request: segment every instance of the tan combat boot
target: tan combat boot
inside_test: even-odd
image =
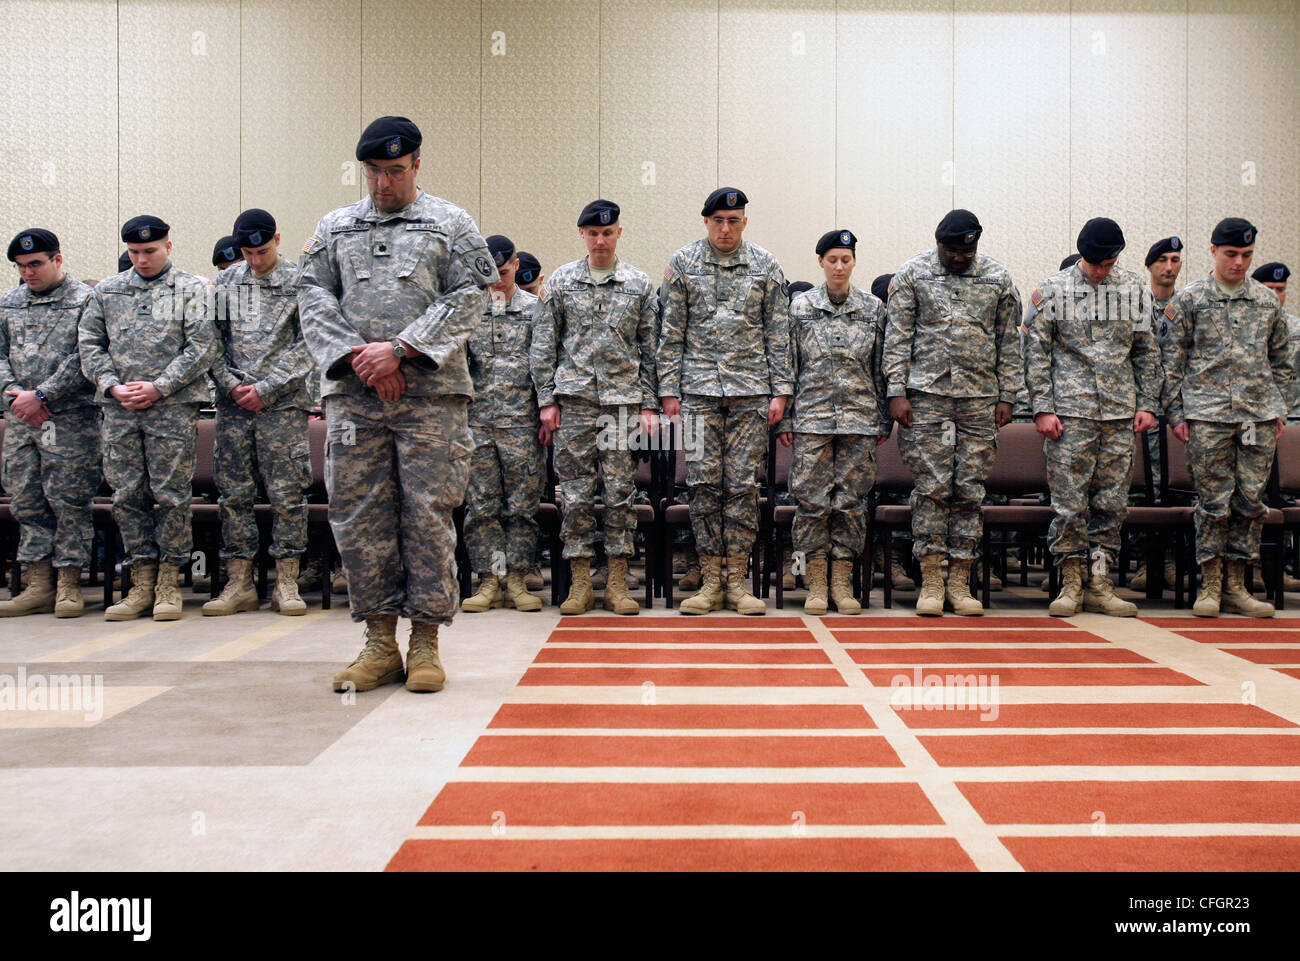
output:
[[[505,594],[506,602],[520,611],[531,612],[540,611],[542,607],[542,600],[528,591],[525,580],[525,572],[516,570],[510,570],[507,575]]]
[[[1148,577],[1145,563],[1141,563],[1136,572],[1129,582],[1130,588],[1136,591],[1145,591],[1147,588]],[[1166,586],[1172,585],[1172,581],[1167,581]]]
[[[158,621],[168,621],[180,619],[182,615],[182,599],[180,589],[178,585],[179,569],[177,565],[159,562],[153,609],[153,620]]]
[[[894,553],[891,557],[890,577],[893,590],[913,590],[915,585],[912,579],[907,573],[898,555]]]
[[[701,565],[699,554],[692,548],[687,554],[686,569],[678,581],[678,589],[682,591],[695,591],[699,590],[702,582]]]
[[[131,574],[132,585],[126,597],[120,602],[105,609],[105,619],[111,621],[122,621],[135,619],[154,606],[157,566],[151,562],[138,562],[132,565]]]
[[[1217,617],[1220,612],[1222,577],[1222,558],[1214,557],[1201,563],[1202,584],[1192,610],[1194,616],[1207,617]]]
[[[727,558],[727,583],[725,597],[725,606],[743,615],[763,615],[767,612],[764,602],[756,598],[749,592],[746,575],[748,556],[743,554]]]
[[[1225,613],[1233,613],[1250,617],[1273,617],[1275,612],[1273,605],[1255,599],[1246,589],[1244,580],[1246,560],[1239,558],[1229,558],[1227,562],[1226,586],[1221,599],[1221,611]]]
[[[295,616],[306,614],[307,606],[298,593],[297,582],[299,567],[298,557],[284,557],[276,560],[276,586],[271,598],[271,609],[283,615]]]
[[[300,571],[297,581],[298,592],[311,592],[320,588],[324,571],[324,557],[318,553],[311,556],[305,565],[300,565]]]
[[[1300,579],[1295,578],[1284,566],[1282,573],[1283,583],[1283,592],[1289,592],[1300,591]],[[1264,579],[1261,562],[1255,561],[1251,566],[1255,576],[1260,584],[1264,584]]]
[[[503,597],[498,577],[494,573],[487,572],[480,576],[478,591],[470,597],[464,599],[461,603],[461,610],[470,613],[484,612],[492,608],[503,607]]]
[[[682,614],[693,615],[705,614],[723,608],[724,596],[721,573],[722,558],[715,556],[702,556],[699,558],[702,582],[700,591],[682,602],[679,609]]]
[[[793,572],[793,553],[789,552],[784,555],[782,570],[782,587],[783,591],[791,591],[796,589],[797,584],[795,575]]]
[[[1075,555],[1064,559],[1061,565],[1062,586],[1057,598],[1053,600],[1049,607],[1050,616],[1064,617],[1075,615],[1082,611],[1084,602],[1081,572],[1081,559]]]
[[[853,562],[849,560],[833,560],[831,564],[831,584],[830,588],[831,598],[835,605],[838,613],[845,615],[854,615],[861,614],[862,606],[854,596],[852,584],[852,574]]]
[[[524,581],[525,587],[529,592],[540,591],[544,588],[544,581],[539,567],[535,567],[524,574]]]
[[[253,560],[245,558],[229,558],[226,562],[228,579],[219,596],[204,603],[202,609],[202,616],[225,616],[243,612],[256,612],[259,608],[259,596],[252,579]]]
[[[604,593],[603,605],[605,609],[621,615],[637,615],[640,611],[640,605],[629,593],[627,587],[627,574],[628,562],[626,557],[610,557],[608,561],[608,574],[607,583]]]
[[[35,613],[48,613],[54,611],[56,602],[56,594],[52,564],[48,562],[33,562],[26,565],[28,573],[27,587],[11,599],[0,603],[0,617],[20,616]]]
[[[440,661],[438,650],[438,625],[428,622],[412,622],[408,649],[405,687],[412,692],[435,692],[443,689],[447,677]],[[519,575],[522,584],[522,571]]]
[[[57,577],[56,600],[54,610],[56,618],[68,618],[81,616],[84,610],[84,601],[80,586],[81,568],[68,566],[57,568]]]
[[[921,616],[941,616],[943,612],[944,598],[945,592],[941,568],[943,555],[934,554],[921,557],[920,562],[922,581],[915,612]]]
[[[969,577],[972,564],[972,560],[951,558],[946,587],[946,599],[956,614],[964,616],[981,616],[985,611],[979,601],[970,594],[969,585]]]
[[[365,631],[366,641],[356,660],[333,678],[333,689],[340,692],[350,690],[360,692],[371,690],[379,686],[401,681],[403,673],[403,661],[395,639],[397,619],[395,615],[377,615],[365,618]]]
[[[1091,573],[1083,601],[1086,611],[1121,617],[1132,617],[1138,614],[1137,604],[1120,598],[1114,593],[1113,584],[1108,576]]]
[[[826,555],[822,552],[807,554],[807,565],[805,575],[805,583],[809,594],[804,602],[804,610],[806,614],[817,616],[826,614],[828,610],[828,574]]]
[[[565,615],[580,615],[591,610],[594,605],[594,597],[591,579],[590,557],[575,557],[570,560],[570,565],[572,581],[568,595],[560,607],[560,614]]]

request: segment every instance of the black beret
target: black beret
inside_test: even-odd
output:
[[[890,273],[880,275],[872,281],[870,289],[872,294],[885,303],[888,303],[889,287],[894,275]]]
[[[18,255],[41,253],[48,253],[52,255],[60,251],[59,242],[55,234],[47,230],[39,228],[31,228],[18,233],[9,244],[7,257],[11,261],[15,261]]]
[[[1262,283],[1284,283],[1289,279],[1290,271],[1286,265],[1280,262],[1269,262],[1256,269],[1252,274],[1252,278]]]
[[[141,215],[128,220],[121,228],[121,239],[126,243],[145,243],[165,239],[170,231],[170,226],[160,218],[150,215]]]
[[[702,216],[708,216],[720,209],[729,210],[742,210],[747,206],[748,200],[744,192],[732,187],[722,187],[711,193],[706,200],[701,212]]]
[[[607,226],[619,222],[620,208],[616,203],[606,200],[598,199],[585,206],[581,212],[577,222],[578,227],[586,227]]]
[[[406,117],[385,116],[377,119],[367,126],[357,143],[356,156],[357,161],[374,160],[391,160],[412,153],[421,146],[422,136],[417,126]]]
[[[1240,218],[1226,218],[1217,224],[1212,234],[1211,241],[1213,245],[1225,245],[1237,247],[1242,247],[1254,245],[1257,233],[1256,228],[1247,220]]]
[[[1059,266],[1058,270],[1065,270],[1077,263],[1082,257],[1082,254],[1076,253],[1069,255],[1062,260]]]
[[[234,236],[228,235],[218,240],[214,245],[212,257],[212,265],[218,267],[225,268],[244,259]]]
[[[1181,251],[1183,242],[1176,236],[1171,236],[1158,241],[1149,249],[1145,261],[1145,266],[1149,268],[1158,259],[1165,254]]]
[[[820,257],[833,248],[846,248],[855,253],[856,249],[857,238],[851,231],[844,229],[829,231],[820,238],[816,246],[816,254]]]
[[[124,251],[119,255],[118,262],[118,273],[131,269],[132,269],[133,265],[128,251]]]
[[[1126,247],[1121,227],[1112,219],[1101,217],[1088,220],[1078,234],[1076,246],[1085,261],[1091,264],[1097,264],[1117,256]]]
[[[486,243],[496,265],[499,269],[507,263],[513,256],[515,252],[515,246],[509,238],[503,235],[492,235],[486,238]]]
[[[946,246],[972,246],[977,243],[982,232],[982,227],[974,214],[964,209],[956,209],[949,212],[941,221],[936,229],[935,236],[937,242]]]
[[[524,285],[532,283],[541,275],[541,265],[534,255],[523,251],[517,251],[519,265],[516,275],[517,282]]]
[[[792,301],[796,295],[804,291],[813,289],[814,285],[805,281],[798,281],[789,284],[787,291],[789,299]]]
[[[262,246],[273,241],[276,231],[276,222],[272,215],[263,209],[252,208],[242,212],[235,221],[232,235],[236,246],[253,248]]]

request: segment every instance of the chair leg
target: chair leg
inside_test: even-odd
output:
[[[780,611],[784,606],[784,589],[783,585],[784,557],[784,548],[778,536],[774,551],[775,583],[776,607]]]
[[[883,557],[882,562],[883,592],[883,608],[892,609],[892,589],[891,576],[893,561],[893,547],[892,528],[886,527],[882,532]]]

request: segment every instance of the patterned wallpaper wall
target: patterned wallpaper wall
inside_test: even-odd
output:
[[[1293,107],[1300,99],[1300,18],[1293,0],[438,0],[8,0],[0,6],[1,121],[8,137],[0,172],[0,234],[39,224],[60,233],[72,272],[95,280],[114,268],[121,220],[145,211],[170,221],[179,265],[206,274],[212,245],[243,207],[264,206],[278,216],[287,256],[295,256],[322,213],[360,196],[365,184],[352,160],[363,124],[383,112],[409,115],[424,131],[422,186],[467,207],[485,233],[507,233],[551,268],[583,253],[574,223],[580,207],[600,195],[623,205],[623,258],[658,276],[672,251],[702,234],[699,204],[719,184],[740,186],[751,198],[748,238],[776,252],[791,279],[820,280],[812,247],[821,232],[844,225],[859,234],[859,285],[932,244],[933,225],[953,206],[971,207],[986,225],[982,250],[1006,264],[1024,291],[1054,269],[1088,216],[1119,219],[1131,244],[1120,262],[1138,270],[1147,245],[1173,232],[1188,242],[1186,279],[1208,270],[1208,231],[1224,215],[1246,215],[1261,228],[1256,261],[1282,259],[1300,269],[1300,119]]]

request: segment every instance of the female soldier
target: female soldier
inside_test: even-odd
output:
[[[794,298],[790,310],[795,388],[792,404],[779,428],[781,444],[793,447],[790,487],[798,503],[792,533],[794,549],[806,555],[808,595],[804,610],[811,615],[827,613],[827,554],[831,562],[830,596],[841,614],[861,613],[851,585],[852,564],[865,545],[869,492],[875,480],[875,447],[887,439],[891,429],[882,364],[887,311],[879,298],[850,284],[858,238],[843,228],[823,235],[815,247],[826,282]]]

